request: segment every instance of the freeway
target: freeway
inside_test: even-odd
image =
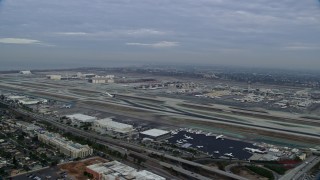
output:
[[[225,171],[228,172],[232,173],[231,170],[233,167],[242,166],[250,166],[253,164],[247,163],[235,163],[228,165],[225,167]],[[259,167],[271,172],[272,172],[273,176],[274,176],[274,180],[278,180],[279,178],[279,174],[278,174],[275,172],[269,169],[262,166],[259,166]]]
[[[103,145],[108,145],[112,144],[113,146],[117,146],[121,148],[126,148],[129,152],[130,153],[138,155],[147,159],[154,163],[156,162],[158,164],[160,161],[143,154],[143,153],[152,154],[156,154],[164,157],[170,160],[196,167],[201,168],[210,172],[234,179],[241,180],[248,180],[240,176],[210,167],[197,163],[180,158],[176,157],[166,154],[160,153],[156,151],[147,149],[143,147],[141,147],[135,144],[131,144],[127,142],[122,142],[119,140],[114,139],[88,132],[78,129],[74,127],[68,126],[59,122],[58,123],[56,118],[50,117],[46,117],[42,115],[32,113],[24,110],[18,109],[11,109],[14,111],[31,117],[39,121],[44,121],[53,125],[65,131],[73,133],[73,134],[92,139],[98,140],[97,142],[102,144],[103,141]],[[153,166],[149,166],[150,168]]]
[[[313,167],[320,162],[320,157],[316,156],[310,156],[306,161],[295,168],[293,169],[289,172],[280,178],[280,180],[289,180],[287,179],[293,180],[297,180],[299,179]]]
[[[210,180],[212,179],[203,176],[199,174],[194,173],[186,170],[180,167],[169,164],[168,163],[160,162],[160,165],[169,169],[172,169],[178,172],[186,175],[195,179],[200,180]]]

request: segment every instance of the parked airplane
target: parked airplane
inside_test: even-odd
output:
[[[222,139],[223,135],[219,135],[215,137],[217,138],[215,139]]]
[[[231,157],[235,157],[231,154],[233,153],[225,153],[224,156]]]
[[[185,139],[194,139],[190,136],[186,136],[188,135],[184,134]]]

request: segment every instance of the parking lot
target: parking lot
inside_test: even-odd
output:
[[[14,180],[25,180],[30,179],[35,180],[39,180],[54,179],[54,180],[58,179],[62,179],[69,180],[74,178],[70,177],[69,177],[68,173],[60,170],[57,166],[53,167],[52,167],[44,169],[37,171],[31,172],[17,176],[12,178]]]

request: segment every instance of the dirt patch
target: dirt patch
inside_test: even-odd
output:
[[[94,164],[107,162],[107,160],[99,157],[93,157],[95,158],[91,158],[75,162],[67,163],[68,164],[59,165],[59,167],[62,171],[66,171],[69,175],[70,176],[71,176],[78,180],[86,180],[89,178],[85,176],[84,175],[85,167]]]
[[[233,173],[248,179],[253,180],[268,180],[268,178],[260,176],[244,167],[233,167],[231,170]]]

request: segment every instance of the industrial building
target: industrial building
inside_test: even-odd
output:
[[[89,82],[92,83],[98,84],[101,83],[99,84],[104,83],[114,83],[114,75],[108,75],[106,76],[97,76],[90,79]]]
[[[24,96],[18,96],[14,95],[12,96],[8,96],[8,99],[15,101],[17,101],[22,104],[25,105],[33,105],[39,103],[46,103],[47,101],[47,99],[39,98],[37,98],[35,99]]]
[[[82,125],[87,124],[91,124],[98,119],[95,117],[82,114],[76,113],[78,114],[69,115],[65,116],[70,119],[72,124],[75,125],[81,126]]]
[[[171,135],[172,134],[168,131],[163,130],[159,129],[149,129],[151,130],[147,130],[139,133],[139,137],[142,139],[146,138],[151,139],[155,141],[163,140],[169,138]]]
[[[40,141],[46,144],[51,145],[55,147],[62,153],[73,158],[82,158],[87,156],[92,155],[93,151],[94,150],[87,145],[83,145],[76,143],[71,142],[73,141],[69,141],[57,134],[49,133],[50,132],[46,132],[41,134],[39,132],[38,137],[39,141]]]
[[[62,76],[60,75],[47,75],[47,77],[46,75],[47,79],[56,80],[61,80],[62,78]]]
[[[29,71],[20,71],[19,74],[28,75],[32,74],[31,71],[27,70]]]
[[[106,119],[101,119],[94,122],[92,128],[97,132],[101,134],[109,134],[114,132],[123,134],[127,134],[132,132],[134,130],[132,125],[128,125],[128,124],[121,123],[114,121],[110,118],[104,118]]]
[[[113,161],[111,162],[94,164],[86,167],[86,172],[92,175],[93,175],[93,179],[100,180],[118,179],[121,180],[165,180],[165,178],[148,171],[145,170],[139,171],[131,167],[121,163],[117,161]]]

